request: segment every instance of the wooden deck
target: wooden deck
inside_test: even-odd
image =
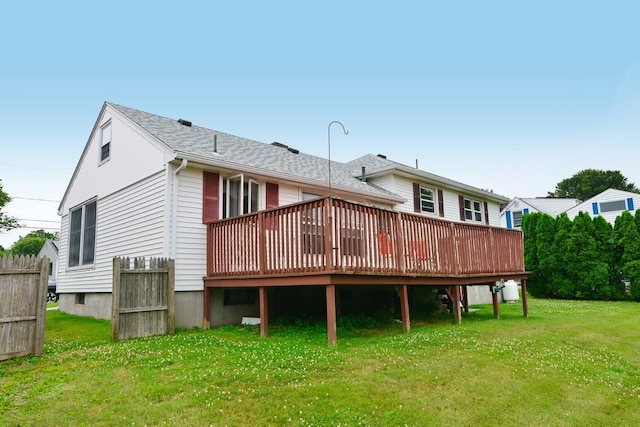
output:
[[[486,226],[452,222],[414,214],[395,212],[328,197],[210,223],[207,227],[207,275],[204,279],[205,291],[212,288],[256,287],[260,289],[261,319],[266,320],[266,287],[323,285],[327,287],[327,306],[329,338],[331,344],[331,311],[335,312],[335,285],[376,285],[399,286],[402,305],[407,305],[406,286],[450,286],[453,293],[460,297],[461,286],[494,283],[499,280],[520,279],[523,287],[523,302],[526,316],[526,273],[524,269],[523,238],[521,231]],[[209,292],[205,292],[205,323],[208,327]],[[408,306],[402,312],[406,331],[409,327]],[[263,335],[267,332],[266,323],[262,321]],[[459,308],[456,319],[460,317]]]

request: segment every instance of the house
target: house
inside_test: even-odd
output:
[[[572,221],[580,212],[585,212],[592,216],[601,216],[614,226],[615,220],[625,209],[634,213],[636,209],[640,208],[640,194],[616,189],[610,188],[575,206],[565,211]]]
[[[59,206],[61,224],[58,287],[61,311],[110,319],[112,259],[116,257],[170,257],[175,259],[176,327],[213,326],[239,322],[243,316],[266,315],[267,308],[291,301],[298,305],[306,298],[332,301],[330,291],[315,293],[324,279],[345,287],[338,295],[346,307],[350,296],[367,285],[385,288],[383,299],[394,292],[403,298],[403,321],[408,325],[407,284],[451,287],[459,300],[460,287],[482,284],[487,292],[497,279],[525,279],[521,232],[499,231],[499,205],[508,201],[505,197],[370,155],[345,164],[310,155],[281,143],[262,143],[202,127],[183,119],[171,119],[108,102],[104,103]],[[421,240],[404,239],[410,223]],[[429,227],[442,233],[435,237],[425,234]]]
[[[37,257],[47,257],[50,263],[49,268],[48,291],[48,301],[53,302],[57,301],[58,297],[57,290],[56,291],[57,285],[58,267],[59,241],[57,240],[46,240]]]
[[[524,198],[514,197],[500,212],[500,226],[510,229],[519,229],[521,225],[522,217],[528,213],[533,213],[538,212],[547,214],[554,217],[580,204],[581,200],[569,198],[549,198],[545,197],[533,198]]]

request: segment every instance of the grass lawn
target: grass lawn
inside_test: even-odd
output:
[[[338,346],[330,349],[323,325],[272,329],[270,338],[262,339],[255,327],[227,327],[214,330],[180,330],[174,335],[110,343],[110,322],[48,311],[43,357],[26,357],[0,362],[0,425],[5,426],[226,426],[405,426],[640,426],[640,303],[530,300],[529,318],[523,318],[521,304],[501,304],[501,319],[494,319],[491,305],[463,316],[463,324],[455,325],[450,314],[424,322],[413,322],[411,332],[403,335],[400,324],[365,330],[338,328]]]

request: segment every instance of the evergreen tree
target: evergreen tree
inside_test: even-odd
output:
[[[554,273],[556,273],[557,265],[556,255],[553,251],[553,247],[555,232],[555,221],[549,214],[541,214],[537,222],[536,231],[537,240],[536,243],[536,249],[539,266],[540,278],[543,284],[541,287],[542,292],[540,296],[551,297],[556,295],[552,286]]]
[[[527,281],[527,288],[531,295],[538,296],[543,296],[543,292],[539,289],[541,285],[536,247],[536,224],[541,214],[537,213],[531,213],[523,216],[522,218],[521,229],[523,233],[525,270],[530,272]]]
[[[613,226],[601,216],[596,216],[593,220],[595,232],[594,236],[598,250],[598,261],[605,263],[608,267],[609,273],[608,285],[604,288],[600,290],[600,296],[596,299],[618,300],[623,299],[625,290],[620,270],[616,266],[614,257],[615,251],[615,242]]]
[[[572,223],[567,214],[563,212],[555,219],[555,232],[553,244],[553,251],[556,255],[555,262],[553,269],[554,273],[551,288],[554,296],[561,298],[569,299],[575,297],[575,292],[574,285],[567,275],[568,253],[568,244]]]
[[[606,292],[609,282],[609,266],[605,263],[599,260],[599,251],[594,237],[596,233],[592,218],[586,212],[581,212],[574,218],[571,230],[568,243],[567,271],[569,280],[573,281],[574,287],[575,297],[585,299],[599,299],[604,296],[606,299],[610,299]]]
[[[631,297],[637,300],[640,299],[640,233],[636,221],[638,216],[637,211],[635,217],[625,210],[621,215],[616,218],[614,229],[615,242],[614,261],[615,268],[622,273],[623,278],[629,281]]]

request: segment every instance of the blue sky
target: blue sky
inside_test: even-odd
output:
[[[15,2],[3,6],[0,29],[3,45],[0,66],[0,177],[4,188],[15,200],[4,209],[30,227],[59,228],[57,207],[104,100],[265,142],[279,141],[311,154],[327,157],[327,125],[337,119],[350,131],[347,137],[333,129],[331,158],[344,162],[368,153],[383,153],[391,159],[475,186],[510,197],[545,196],[560,181],[588,168],[619,171],[640,187],[637,142],[640,136],[640,2],[611,0],[607,2],[573,1],[501,2],[483,1],[363,3],[332,2],[166,2]],[[0,234],[0,245],[8,247],[31,228]]]

